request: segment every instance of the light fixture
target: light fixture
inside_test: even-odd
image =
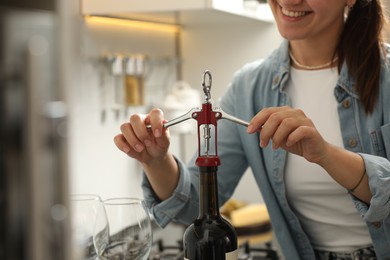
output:
[[[175,33],[180,31],[180,27],[179,25],[160,23],[135,20],[117,18],[98,16],[85,16],[85,19],[87,23],[94,24],[99,24],[115,26],[120,26],[138,29],[149,30],[155,30]]]

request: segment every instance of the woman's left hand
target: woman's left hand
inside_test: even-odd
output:
[[[285,107],[274,107],[264,108],[253,117],[248,127],[247,132],[250,133],[260,132],[260,147],[265,148],[272,139],[272,148],[275,149],[281,148],[294,154],[302,156],[310,162],[319,163],[326,155],[329,145],[317,130],[311,120],[306,116],[302,110],[284,106]]]

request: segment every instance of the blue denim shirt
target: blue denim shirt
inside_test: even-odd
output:
[[[333,93],[338,102],[338,109],[344,148],[360,154],[364,160],[372,196],[369,206],[351,195],[358,211],[367,224],[379,259],[390,259],[390,130],[390,71],[384,61],[380,85],[380,96],[374,111],[371,115],[366,115],[354,87],[354,80],[348,75],[346,65],[342,69]],[[297,217],[291,209],[286,198],[284,178],[284,170],[286,159],[286,153],[283,149],[273,150],[270,145],[263,149],[259,147],[259,134],[247,134],[245,127],[223,120],[218,121],[218,150],[221,163],[218,172],[219,201],[221,205],[229,199],[246,169],[251,168],[269,212],[274,232],[283,252],[287,259],[315,259],[312,247]],[[267,59],[248,64],[236,73],[225,95],[221,98],[220,105],[225,112],[248,121],[264,107],[269,107],[290,105],[289,98],[284,90],[289,77],[290,63],[288,52],[288,42],[284,41]],[[163,227],[172,221],[188,224],[198,216],[198,169],[195,165],[194,159],[187,165],[177,159],[180,171],[180,178],[176,189],[170,198],[162,202],[157,200],[146,178],[142,181],[145,199],[157,222]]]

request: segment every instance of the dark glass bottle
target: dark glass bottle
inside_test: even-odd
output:
[[[208,166],[206,167],[199,167],[200,173],[200,189],[199,212],[199,216],[186,230],[184,234],[184,259],[195,260],[237,260],[237,236],[234,227],[220,215],[218,201],[217,176],[217,166]]]

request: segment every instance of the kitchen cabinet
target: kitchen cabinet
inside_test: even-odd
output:
[[[105,16],[112,17],[147,21],[188,26],[222,23],[226,24],[233,23],[272,23],[273,19],[271,11],[268,4],[255,1],[233,0],[173,0],[81,0],[81,9],[83,15]],[[252,2],[250,6],[247,3]]]

